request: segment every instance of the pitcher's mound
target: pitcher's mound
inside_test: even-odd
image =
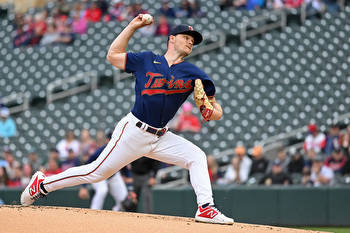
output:
[[[195,222],[193,219],[189,218],[155,215],[121,212],[117,212],[102,210],[95,210],[75,208],[38,206],[26,207],[5,205],[0,207],[0,220],[1,232],[6,232],[17,233],[22,232],[29,233],[33,232],[38,233],[45,232],[56,233],[62,233],[69,232],[80,233],[96,232],[100,233],[105,232],[120,232],[125,233],[130,232],[134,233],[138,232],[147,233],[194,233],[198,232],[203,233],[233,232],[256,233],[269,233],[276,232],[280,233],[289,232],[293,233],[302,232],[312,232],[303,230],[267,226],[235,223],[232,225],[220,225],[200,223]]]

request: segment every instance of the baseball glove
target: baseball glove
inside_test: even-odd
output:
[[[205,121],[209,121],[214,109],[213,106],[209,100],[204,90],[202,82],[200,79],[196,79],[195,81],[194,94],[194,100],[196,105]]]

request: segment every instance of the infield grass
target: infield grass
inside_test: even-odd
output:
[[[299,227],[302,229],[309,230],[322,231],[326,232],[343,233],[350,233],[350,227]]]

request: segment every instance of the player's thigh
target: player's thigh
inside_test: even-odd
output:
[[[206,162],[206,156],[204,152],[197,146],[191,142],[186,139],[175,134],[171,132],[167,132],[164,136],[161,137],[152,153],[146,156],[166,163],[167,163],[176,165],[188,169],[191,164],[200,162],[202,163]]]

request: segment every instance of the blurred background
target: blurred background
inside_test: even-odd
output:
[[[27,185],[33,172],[41,170],[50,175],[86,162],[94,151],[106,143],[108,131],[132,108],[134,99],[134,78],[128,74],[113,68],[105,58],[110,44],[132,18],[142,12],[154,15],[155,23],[136,32],[127,49],[134,52],[148,50],[161,54],[165,53],[168,32],[173,26],[182,23],[191,25],[203,34],[204,40],[187,60],[202,69],[213,79],[216,86],[216,99],[223,107],[224,115],[222,120],[203,123],[192,99],[188,100],[169,124],[171,130],[193,142],[206,152],[211,179],[218,204],[224,207],[224,212],[232,214],[237,221],[285,225],[348,225],[350,221],[348,198],[350,194],[350,95],[348,89],[350,85],[350,6],[347,0],[167,0],[126,1],[84,0],[80,1],[64,0],[49,1],[45,0],[0,0],[0,7],[0,177],[0,204],[17,204],[20,191]],[[189,186],[188,171],[167,164],[153,163],[149,171],[152,180],[153,208],[147,211],[139,204],[138,211],[185,216],[192,216],[194,195]],[[41,204],[89,207],[90,197],[78,198],[76,189],[55,193],[62,196],[67,191],[74,198]],[[123,168],[122,175],[130,194],[134,194],[133,175],[138,173],[137,165]],[[108,195],[104,208],[111,208],[113,202]],[[148,201],[137,197],[138,204]],[[266,216],[266,208],[271,210],[272,215]],[[96,191],[88,186],[91,196]],[[168,197],[172,197],[174,202],[168,203]]]

